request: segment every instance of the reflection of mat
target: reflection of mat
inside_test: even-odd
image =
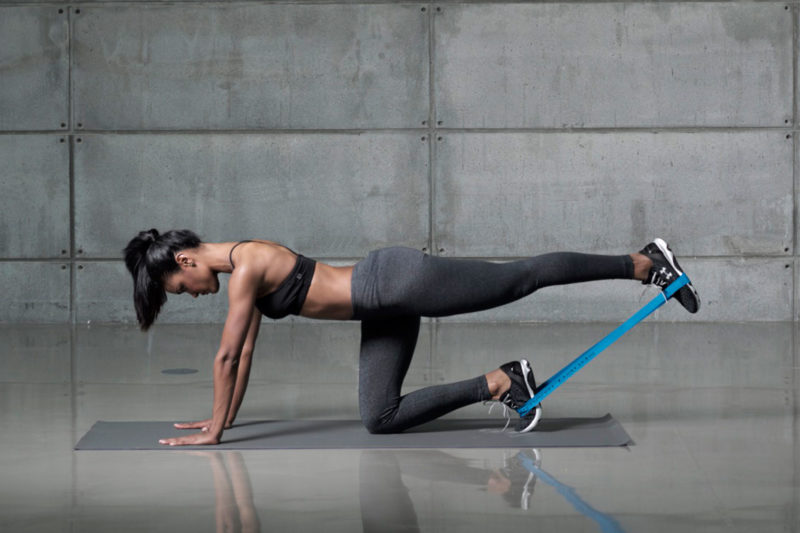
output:
[[[542,419],[535,431],[519,435],[510,428],[505,432],[500,432],[505,422],[501,419],[445,419],[437,420],[399,434],[385,435],[370,435],[358,420],[275,420],[243,422],[226,431],[221,444],[214,447],[171,447],[158,444],[158,439],[189,434],[190,432],[173,429],[171,422],[97,422],[76,446],[77,450],[208,449],[314,449],[369,448],[505,448],[622,446],[633,442],[620,424],[610,415],[595,419]]]

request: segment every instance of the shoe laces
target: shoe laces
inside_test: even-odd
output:
[[[642,291],[638,299],[638,303],[641,304],[646,300],[648,301],[654,297],[659,294],[664,295],[663,289],[654,284],[647,284]]]
[[[506,423],[504,427],[500,432],[505,432],[509,426],[511,421],[511,416],[509,412],[508,406],[504,403],[497,401],[492,400],[488,401],[483,401],[484,405],[491,404],[489,409],[488,414],[491,414],[493,410],[496,405],[502,405],[503,409],[503,414],[506,420]]]
[[[660,288],[653,284],[646,284],[640,294],[638,299],[638,303],[642,303],[643,301],[651,299],[655,294],[655,292],[661,292]],[[652,296],[649,295],[652,294]]]

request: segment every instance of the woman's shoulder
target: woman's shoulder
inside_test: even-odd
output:
[[[238,266],[245,264],[251,267],[255,267],[261,269],[267,269],[271,266],[275,266],[282,263],[293,263],[298,255],[289,248],[277,242],[261,239],[248,239],[234,243],[231,249],[229,256],[231,265],[234,269]]]
[[[272,253],[282,255],[289,253],[294,256],[299,255],[294,250],[280,243],[264,239],[248,239],[239,241],[234,245],[237,247],[245,247],[253,252],[262,254],[267,253]]]

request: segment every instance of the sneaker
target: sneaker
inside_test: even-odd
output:
[[[537,472],[541,465],[541,453],[533,448],[532,453],[526,450],[522,450],[509,460],[504,460],[504,467],[499,471],[510,483],[509,490],[502,495],[511,507],[529,511],[530,503],[538,477]]]
[[[536,382],[531,368],[529,362],[525,359],[504,364],[500,368],[511,380],[511,388],[500,396],[499,401],[504,405],[517,411],[525,405],[534,395],[536,388]],[[525,416],[521,417],[515,429],[520,433],[524,433],[532,430],[538,422],[541,415],[541,406],[538,406]]]
[[[663,239],[657,238],[646,246],[639,252],[652,260],[653,264],[646,278],[642,283],[646,285],[654,285],[663,290],[683,274],[679,264],[668,245]],[[700,300],[696,290],[690,282],[677,291],[674,296],[683,307],[691,313],[696,313],[700,306]]]

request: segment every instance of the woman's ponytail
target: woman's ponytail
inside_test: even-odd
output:
[[[133,298],[138,322],[142,330],[147,330],[154,322],[167,298],[163,283],[164,277],[180,268],[174,259],[174,254],[179,251],[198,247],[202,242],[198,236],[189,230],[174,230],[161,234],[154,228],[147,231],[141,231],[130,241],[123,251],[126,266],[133,279]]]

